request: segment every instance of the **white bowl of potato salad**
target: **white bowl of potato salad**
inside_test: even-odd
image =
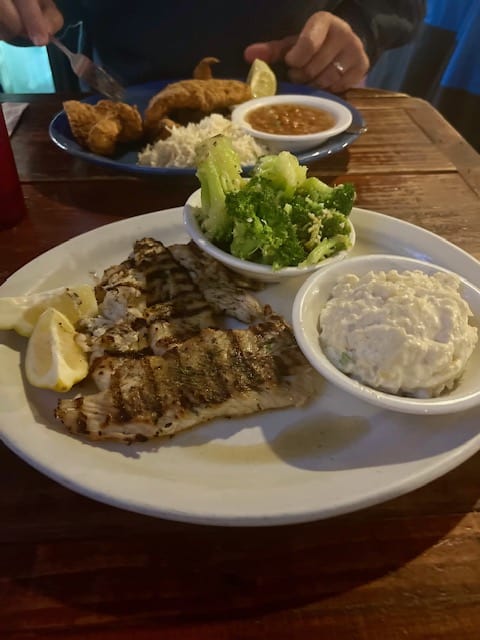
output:
[[[296,296],[293,311],[293,325],[297,342],[312,366],[331,382],[367,402],[396,411],[420,414],[454,413],[480,404],[480,290],[460,276],[437,265],[411,258],[392,255],[365,255],[351,258],[309,276]]]

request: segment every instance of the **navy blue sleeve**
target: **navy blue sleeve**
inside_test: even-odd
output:
[[[346,20],[361,39],[372,65],[374,64],[385,50],[401,46],[411,41],[422,24],[426,9],[426,0],[346,0],[337,7],[335,12],[338,16]]]
[[[234,3],[217,0],[202,3],[191,0],[177,0],[173,3],[159,0],[110,0],[56,0],[65,17],[65,25],[75,25],[81,18],[83,26],[81,47],[87,55],[92,55],[126,85],[158,79],[189,77],[196,63],[205,56],[216,56],[221,62],[215,69],[216,76],[245,77],[248,67],[243,58],[243,52],[247,44],[281,38],[299,33],[307,19],[314,13],[322,10],[331,12],[346,20],[361,38],[372,65],[385,49],[400,46],[411,39],[424,18],[425,0],[275,0],[240,0]],[[282,64],[276,71],[282,76]]]

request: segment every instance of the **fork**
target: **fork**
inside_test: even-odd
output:
[[[101,67],[96,64],[89,58],[83,54],[75,53],[69,50],[61,41],[54,37],[50,37],[50,42],[60,49],[68,58],[73,71],[76,75],[93,89],[108,98],[116,101],[120,101],[124,98],[125,92],[124,88]]]

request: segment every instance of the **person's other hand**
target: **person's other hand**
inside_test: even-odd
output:
[[[251,44],[245,49],[244,56],[246,61],[250,63],[257,57],[270,64],[284,60],[288,68],[289,77],[292,82],[307,84],[334,92],[339,93],[361,82],[369,69],[369,60],[361,40],[353,31],[348,23],[329,12],[317,12],[308,19],[300,34],[273,41]]]
[[[36,45],[40,46],[48,44],[51,35],[63,27],[63,17],[52,0],[0,0],[0,40],[10,40],[19,36],[27,37]]]

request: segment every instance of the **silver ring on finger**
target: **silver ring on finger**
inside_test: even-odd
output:
[[[344,66],[340,61],[337,60],[332,63],[332,64],[335,69],[336,69],[340,76],[342,76],[345,74],[346,70]]]

